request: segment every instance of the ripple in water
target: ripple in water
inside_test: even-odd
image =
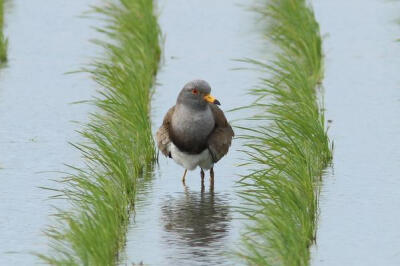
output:
[[[189,265],[210,265],[223,264],[227,261],[224,252],[232,218],[230,213],[229,200],[229,194],[214,193],[212,187],[209,192],[204,190],[193,192],[186,187],[184,192],[166,196],[161,207],[161,222],[164,229],[162,239],[167,248],[173,250],[175,254],[167,256],[172,265]]]

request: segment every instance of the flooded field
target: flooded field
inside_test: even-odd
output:
[[[53,173],[45,173],[41,171],[60,171],[65,170],[63,163],[81,164],[80,155],[66,142],[78,140],[75,130],[79,127],[70,120],[87,121],[89,105],[72,105],[68,103],[89,99],[96,87],[86,75],[64,75],[68,71],[76,70],[88,61],[88,57],[96,55],[96,47],[88,41],[97,34],[89,27],[94,25],[93,20],[83,19],[78,17],[99,1],[91,0],[69,2],[57,0],[51,0],[38,2],[13,0],[7,2],[5,21],[5,33],[9,41],[9,61],[7,66],[0,70],[0,177],[1,182],[0,191],[0,265],[32,265],[38,260],[29,252],[45,252],[48,243],[42,231],[50,223],[51,205],[60,204],[62,201],[47,201],[50,193],[39,188],[41,186],[54,187],[55,183],[49,179],[55,179],[61,174]]]
[[[186,178],[186,188],[181,184],[182,168],[160,154],[159,163],[153,179],[140,194],[128,234],[125,263],[143,263],[151,265],[190,265],[218,265],[233,265],[233,261],[229,259],[229,253],[238,239],[241,221],[236,220],[237,216],[233,207],[239,205],[239,200],[235,192],[234,187],[240,173],[236,164],[240,161],[241,153],[237,151],[240,147],[239,141],[235,140],[227,157],[222,159],[215,167],[215,189],[208,187],[209,177],[206,173],[205,190],[201,191],[200,178],[200,170],[189,172]],[[154,132],[161,125],[163,117],[169,107],[174,105],[178,93],[187,81],[197,78],[206,79],[211,85],[213,95],[221,102],[223,111],[250,103],[251,99],[246,93],[257,81],[256,73],[249,71],[234,71],[231,69],[244,66],[232,60],[247,57],[257,57],[261,47],[257,47],[259,34],[255,28],[254,13],[246,11],[249,1],[159,1],[160,14],[159,22],[165,38],[164,51],[164,62],[157,78],[158,85],[152,103]],[[239,119],[239,112],[226,113],[228,120]]]
[[[395,40],[400,38],[400,2],[380,0],[330,1],[311,1],[324,38],[325,62],[324,95],[327,119],[331,120],[329,134],[335,146],[333,164],[323,180],[320,201],[320,216],[316,244],[312,249],[312,265],[400,265],[400,235],[398,227],[400,199],[398,191],[400,184],[397,171],[400,167],[400,76],[400,44]],[[81,138],[76,131],[81,127],[71,121],[88,122],[88,113],[94,109],[88,104],[69,104],[91,99],[99,87],[85,74],[65,75],[66,72],[77,70],[105,52],[88,40],[103,38],[92,28],[98,21],[81,17],[91,6],[104,3],[98,0],[70,1],[53,0],[33,1],[11,0],[5,4],[5,35],[8,39],[8,62],[0,71],[0,250],[0,265],[34,265],[40,262],[32,252],[48,254],[49,242],[43,231],[52,223],[53,206],[66,208],[67,202],[48,199],[55,194],[39,187],[57,187],[55,182],[67,168],[64,163],[78,167],[83,165],[82,155],[67,142],[79,143]],[[238,246],[245,222],[235,209],[243,202],[238,196],[236,184],[242,174],[248,174],[246,167],[236,167],[244,158],[242,140],[235,139],[228,155],[215,165],[215,185],[211,186],[206,172],[205,187],[201,186],[200,169],[187,173],[185,186],[181,181],[184,169],[160,154],[151,177],[140,183],[124,246],[119,258],[119,265],[241,265],[232,254]],[[263,30],[255,12],[248,10],[254,2],[245,0],[228,1],[162,0],[157,2],[158,20],[163,36],[162,60],[151,105],[153,134],[158,129],[167,110],[174,105],[178,94],[185,83],[194,79],[205,79],[211,84],[212,94],[222,103],[221,107],[233,125],[239,125],[238,119],[250,116],[252,111],[226,112],[231,109],[250,104],[254,98],[246,93],[258,83],[260,74],[253,70],[236,70],[250,65],[234,60],[249,58],[272,60],[272,54],[278,50],[261,39]],[[155,69],[147,73],[150,81]],[[113,252],[109,258],[116,259]]]
[[[329,133],[335,144],[334,159],[332,173],[324,178],[320,204],[321,210],[319,230],[317,236],[317,246],[314,252],[313,265],[400,265],[400,233],[398,229],[400,199],[398,189],[400,185],[399,173],[400,165],[400,79],[399,75],[400,57],[400,44],[394,41],[400,37],[400,27],[397,22],[400,16],[400,3],[396,1],[386,1],[380,0],[358,1],[313,1],[316,14],[323,34],[328,34],[324,43],[326,54],[325,99],[328,119],[333,120]]]

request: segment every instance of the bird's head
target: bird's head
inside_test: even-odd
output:
[[[194,80],[187,83],[183,88],[178,96],[177,103],[193,106],[191,107],[205,108],[209,103],[214,104],[220,105],[220,102],[216,99],[210,94],[211,90],[210,85],[206,81],[202,80]]]

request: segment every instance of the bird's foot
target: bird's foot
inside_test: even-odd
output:
[[[185,186],[185,178],[187,173],[187,169],[185,169],[182,179],[183,186],[184,184]]]
[[[201,177],[201,186],[203,189],[204,185],[204,180],[205,174],[203,169],[202,168],[200,173]]]
[[[213,166],[210,170],[210,188],[212,188],[213,190],[214,186],[214,173]]]

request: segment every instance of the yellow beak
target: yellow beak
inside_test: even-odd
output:
[[[211,95],[210,94],[206,94],[204,97],[204,100],[210,103],[217,104],[215,105],[220,105],[220,102]]]

